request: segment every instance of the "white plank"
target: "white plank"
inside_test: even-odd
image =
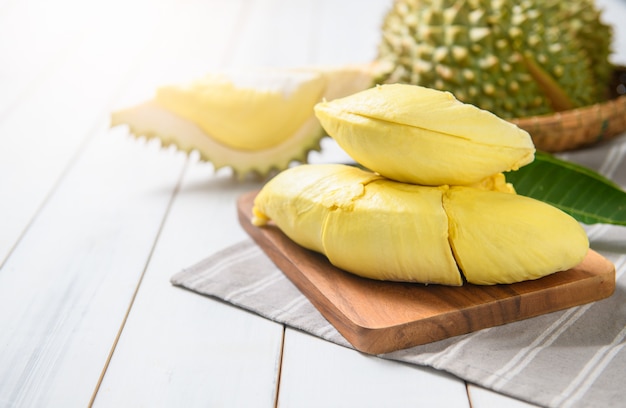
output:
[[[165,175],[144,173],[163,163],[132,160],[134,177],[119,173],[118,163],[125,160],[106,144],[94,148],[107,156],[106,160],[96,160],[85,168],[78,165],[80,176],[69,176],[70,185],[55,196],[16,249],[15,256],[0,270],[0,319],[3,329],[1,333],[2,405],[41,403],[52,405],[74,399],[82,406],[87,402],[142,268],[168,200],[148,200],[140,195],[151,185],[146,177],[157,177],[161,185],[169,183]],[[65,8],[60,3],[44,17],[62,25],[66,18],[86,19],[86,24],[117,20],[119,31],[87,30],[63,64],[51,68],[45,80],[27,89],[27,93],[2,121],[0,132],[0,189],[3,193],[0,209],[3,227],[0,233],[0,264],[67,167],[76,151],[98,127],[103,130],[104,121],[100,116],[128,69],[127,64],[116,61],[115,55],[129,61],[141,45],[154,19],[151,12],[144,13],[144,24],[136,25],[132,14],[124,15],[123,10],[133,10],[133,6],[110,3],[94,10],[109,12],[88,16],[77,12],[85,8]],[[119,252],[117,245],[139,250],[145,245],[144,253],[137,252],[136,264]],[[138,228],[127,232],[116,220]],[[9,90],[13,77],[3,77],[2,82]],[[108,280],[109,266],[119,273]],[[19,61],[16,66],[28,72],[30,67]],[[142,35],[132,37],[130,31],[138,28]],[[20,38],[20,32],[13,32],[7,38]],[[16,28],[26,21],[15,19]],[[111,180],[108,176],[116,174],[119,179]],[[44,42],[48,32],[40,32]],[[108,302],[119,299],[121,295],[122,303]],[[38,50],[23,48],[36,54]],[[97,158],[88,155],[88,161]]]
[[[19,103],[0,119],[0,191],[3,195],[0,205],[0,261],[1,265],[81,146],[105,118],[112,100],[119,90],[135,59],[165,11],[161,3],[138,0],[131,3],[121,0],[106,2],[91,22],[103,29],[87,32],[69,56],[48,75],[43,82],[19,99]],[[50,13],[49,18],[63,22],[67,13],[73,13],[71,9],[61,9]],[[11,83],[13,77],[1,77],[0,87]],[[20,38],[20,32],[12,32],[9,38]],[[87,16],[72,14],[72,18],[80,19]],[[109,24],[115,21],[115,30]],[[109,22],[105,26],[98,21]]]
[[[279,405],[285,407],[384,407],[413,406],[436,407],[469,407],[464,382],[452,376],[430,369],[403,364],[366,355],[319,339],[301,332],[289,329],[286,333],[279,396]]]
[[[227,168],[215,174],[211,165],[192,160],[186,173],[143,280],[94,402],[98,406],[274,406],[283,334],[282,326],[227,305],[171,286],[168,281],[171,275],[220,249],[246,237],[236,218],[236,200],[240,194],[261,185],[237,182]],[[231,7],[225,7],[223,2],[192,2],[170,19],[158,47],[159,52],[146,61],[143,69],[137,71],[139,84],[135,83],[123,99],[128,101],[140,94],[137,89],[161,80],[198,76],[212,69],[222,69],[228,65],[227,57],[233,50],[233,38],[241,38],[232,29],[242,25],[241,3],[230,2]],[[157,65],[161,73],[150,73],[150,68]],[[134,379],[139,377],[143,379],[139,386]]]
[[[184,163],[182,156],[137,144],[133,149],[119,150],[119,139],[124,135],[111,136],[103,128],[58,187],[0,271],[0,345],[0,406],[84,406],[88,403],[154,243]]]
[[[115,406],[121,404],[159,406],[170,404],[244,406],[274,406],[283,330],[281,326],[225,305],[168,287],[168,279],[176,271],[245,236],[235,219],[235,201],[238,195],[252,188],[250,184],[240,184],[211,173],[210,166],[193,163],[185,177],[140,288],[95,400],[95,406]],[[295,65],[308,63],[307,48],[294,43],[311,34],[312,28],[308,11],[312,9],[311,2],[264,1],[248,3],[245,12],[237,15],[237,22],[227,15],[218,16],[200,12],[201,4],[196,4],[186,12],[188,27],[196,27],[198,15],[206,16],[196,34],[204,38],[217,38],[231,46],[227,49],[221,48],[218,43],[203,41],[204,47],[218,62],[218,68],[277,65]],[[189,47],[199,47],[185,42],[173,32],[174,37],[169,38],[164,53],[168,54],[168,44],[178,47],[177,58],[180,65],[201,65],[202,57]],[[240,28],[236,34],[226,29],[225,24]],[[140,387],[132,380],[142,376],[144,382]],[[245,387],[246,393],[236,392]]]
[[[94,406],[182,406],[189,407],[200,406],[273,407],[277,383],[283,332],[282,326],[228,305],[170,286],[169,281],[171,275],[224,247],[247,237],[237,222],[235,201],[241,193],[260,187],[256,184],[235,182],[226,171],[214,176],[211,165],[192,163],[167,220],[123,332],[96,398]],[[137,384],[135,378],[141,378],[141,384]]]
[[[0,80],[4,84],[0,96],[0,118],[7,114],[9,110],[57,69],[85,39],[91,36],[104,23],[95,18],[102,10],[104,3],[92,3],[69,0],[62,0],[53,2],[38,0],[27,0],[0,5],[0,53],[2,60],[0,67]]]

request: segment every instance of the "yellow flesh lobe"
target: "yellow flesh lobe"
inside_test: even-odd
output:
[[[355,201],[353,207],[329,212],[325,222],[323,235],[324,251],[331,263],[343,269],[368,278],[384,280],[443,284],[457,286],[462,284],[461,275],[457,267],[448,242],[448,221],[442,206],[442,188],[411,185],[380,179],[367,185],[363,197]]]
[[[311,103],[308,98],[314,98],[317,85],[324,83],[323,92],[315,102],[342,97],[370,87],[373,82],[374,70],[370,65],[343,65],[338,67],[322,66],[249,71],[249,81],[243,81],[240,75],[235,87],[233,78],[237,75],[215,74],[209,75],[190,86],[172,86],[158,90],[154,98],[138,105],[114,111],[111,116],[111,126],[127,125],[132,135],[159,139],[163,146],[173,145],[182,152],[198,151],[201,160],[210,161],[216,168],[231,167],[240,179],[251,173],[264,177],[287,167],[294,162],[306,163],[309,152],[320,148],[320,140],[325,134],[311,106],[299,106]],[[221,141],[200,126],[200,119],[217,125],[214,131],[220,135]],[[282,107],[286,102],[280,95],[292,95],[289,100],[294,102],[285,110],[275,104],[275,99]],[[237,107],[233,110],[226,109],[220,98],[231,101]],[[244,112],[250,112],[251,116],[241,120],[234,120]],[[192,113],[189,117],[182,116],[181,110]],[[270,118],[279,116],[278,121],[272,124]],[[233,134],[217,131],[217,127],[228,133],[233,128]],[[305,119],[296,125],[305,111]],[[294,132],[288,133],[293,126],[298,126]],[[297,98],[308,100],[300,103]],[[271,113],[265,115],[258,112]]]
[[[559,271],[566,270],[579,264],[587,254],[589,244],[585,231],[575,219],[554,207],[539,201],[527,197],[491,191],[487,191],[464,187],[451,187],[444,196],[443,204],[450,222],[450,240],[456,259],[468,282],[482,285],[503,283],[504,284],[534,279]]]
[[[362,165],[391,179],[403,182],[425,185],[467,185],[476,183],[489,176],[505,171],[515,170],[533,160],[535,149],[528,133],[484,110],[459,102],[450,93],[409,85],[381,85],[343,98],[317,104],[315,112],[323,127],[352,158]]]
[[[372,173],[348,166],[330,164],[326,165],[303,165],[284,171],[266,184],[255,200],[254,221],[257,225],[262,225],[270,219],[292,240],[304,247],[325,254],[333,265],[358,275],[374,279],[462,285],[462,280],[447,240],[448,226],[447,219],[442,207],[442,193],[445,189],[402,184],[385,179]]]
[[[278,145],[295,133],[310,116],[314,105],[322,99],[327,81],[322,73],[311,71],[269,71],[250,71],[236,75],[215,74],[209,75],[188,85],[173,85],[158,89],[155,100],[158,104],[180,116],[195,123],[207,134],[224,145],[243,150],[259,150]]]
[[[506,181],[506,176],[502,173],[497,173],[478,182],[470,185],[467,187],[472,187],[483,190],[499,191],[502,192],[515,194],[516,192],[514,186]]]
[[[505,284],[534,279],[577,266],[588,252],[588,240],[584,230],[576,220],[556,208],[542,202],[509,192],[497,181],[490,185],[496,190],[487,190],[489,183],[475,187],[453,186],[430,187],[395,182],[358,168],[335,164],[303,165],[284,171],[265,185],[255,200],[253,223],[260,227],[271,220],[291,239],[302,246],[326,255],[332,264],[347,271],[364,277],[382,280],[462,285],[461,271],[469,283],[482,285]]]
[[[257,196],[255,200],[253,224],[262,225],[270,219],[274,221],[285,234],[300,245],[323,254],[324,249],[322,223],[328,212],[332,208],[340,208],[352,206],[355,199],[362,196],[366,185],[372,181],[382,177],[349,166],[335,165],[301,165],[281,172],[266,184]]]

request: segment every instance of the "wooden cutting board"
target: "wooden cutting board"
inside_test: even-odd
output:
[[[575,268],[532,281],[506,285],[482,286],[467,284],[461,287],[376,281],[359,277],[332,266],[324,256],[301,247],[288,238],[275,226],[254,227],[251,223],[253,200],[257,192],[249,192],[238,199],[238,215],[242,226],[273,261],[325,317],[356,349],[369,354],[379,354],[428,343],[467,333],[532,317],[609,297],[615,290],[615,268],[612,263],[591,249],[583,262]]]

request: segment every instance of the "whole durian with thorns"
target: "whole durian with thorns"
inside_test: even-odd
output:
[[[503,118],[517,118],[545,114],[589,105],[605,100],[608,96],[606,90],[613,67],[609,61],[612,39],[611,27],[601,21],[601,14],[592,0],[523,0],[397,0],[386,16],[383,25],[378,60],[385,69],[378,82],[386,83],[408,83],[452,92],[458,99],[490,111]]]

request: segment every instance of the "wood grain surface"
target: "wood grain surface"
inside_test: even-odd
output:
[[[242,226],[281,270],[308,298],[329,322],[357,349],[365,353],[380,354],[427,343],[603,299],[611,295],[615,288],[615,269],[613,264],[591,249],[583,262],[577,267],[536,280],[507,285],[482,286],[467,284],[461,287],[377,281],[350,274],[331,265],[325,256],[303,248],[284,235],[276,226],[270,225],[261,228],[251,225],[253,200],[257,192],[253,191],[241,196],[238,201],[238,215]]]

